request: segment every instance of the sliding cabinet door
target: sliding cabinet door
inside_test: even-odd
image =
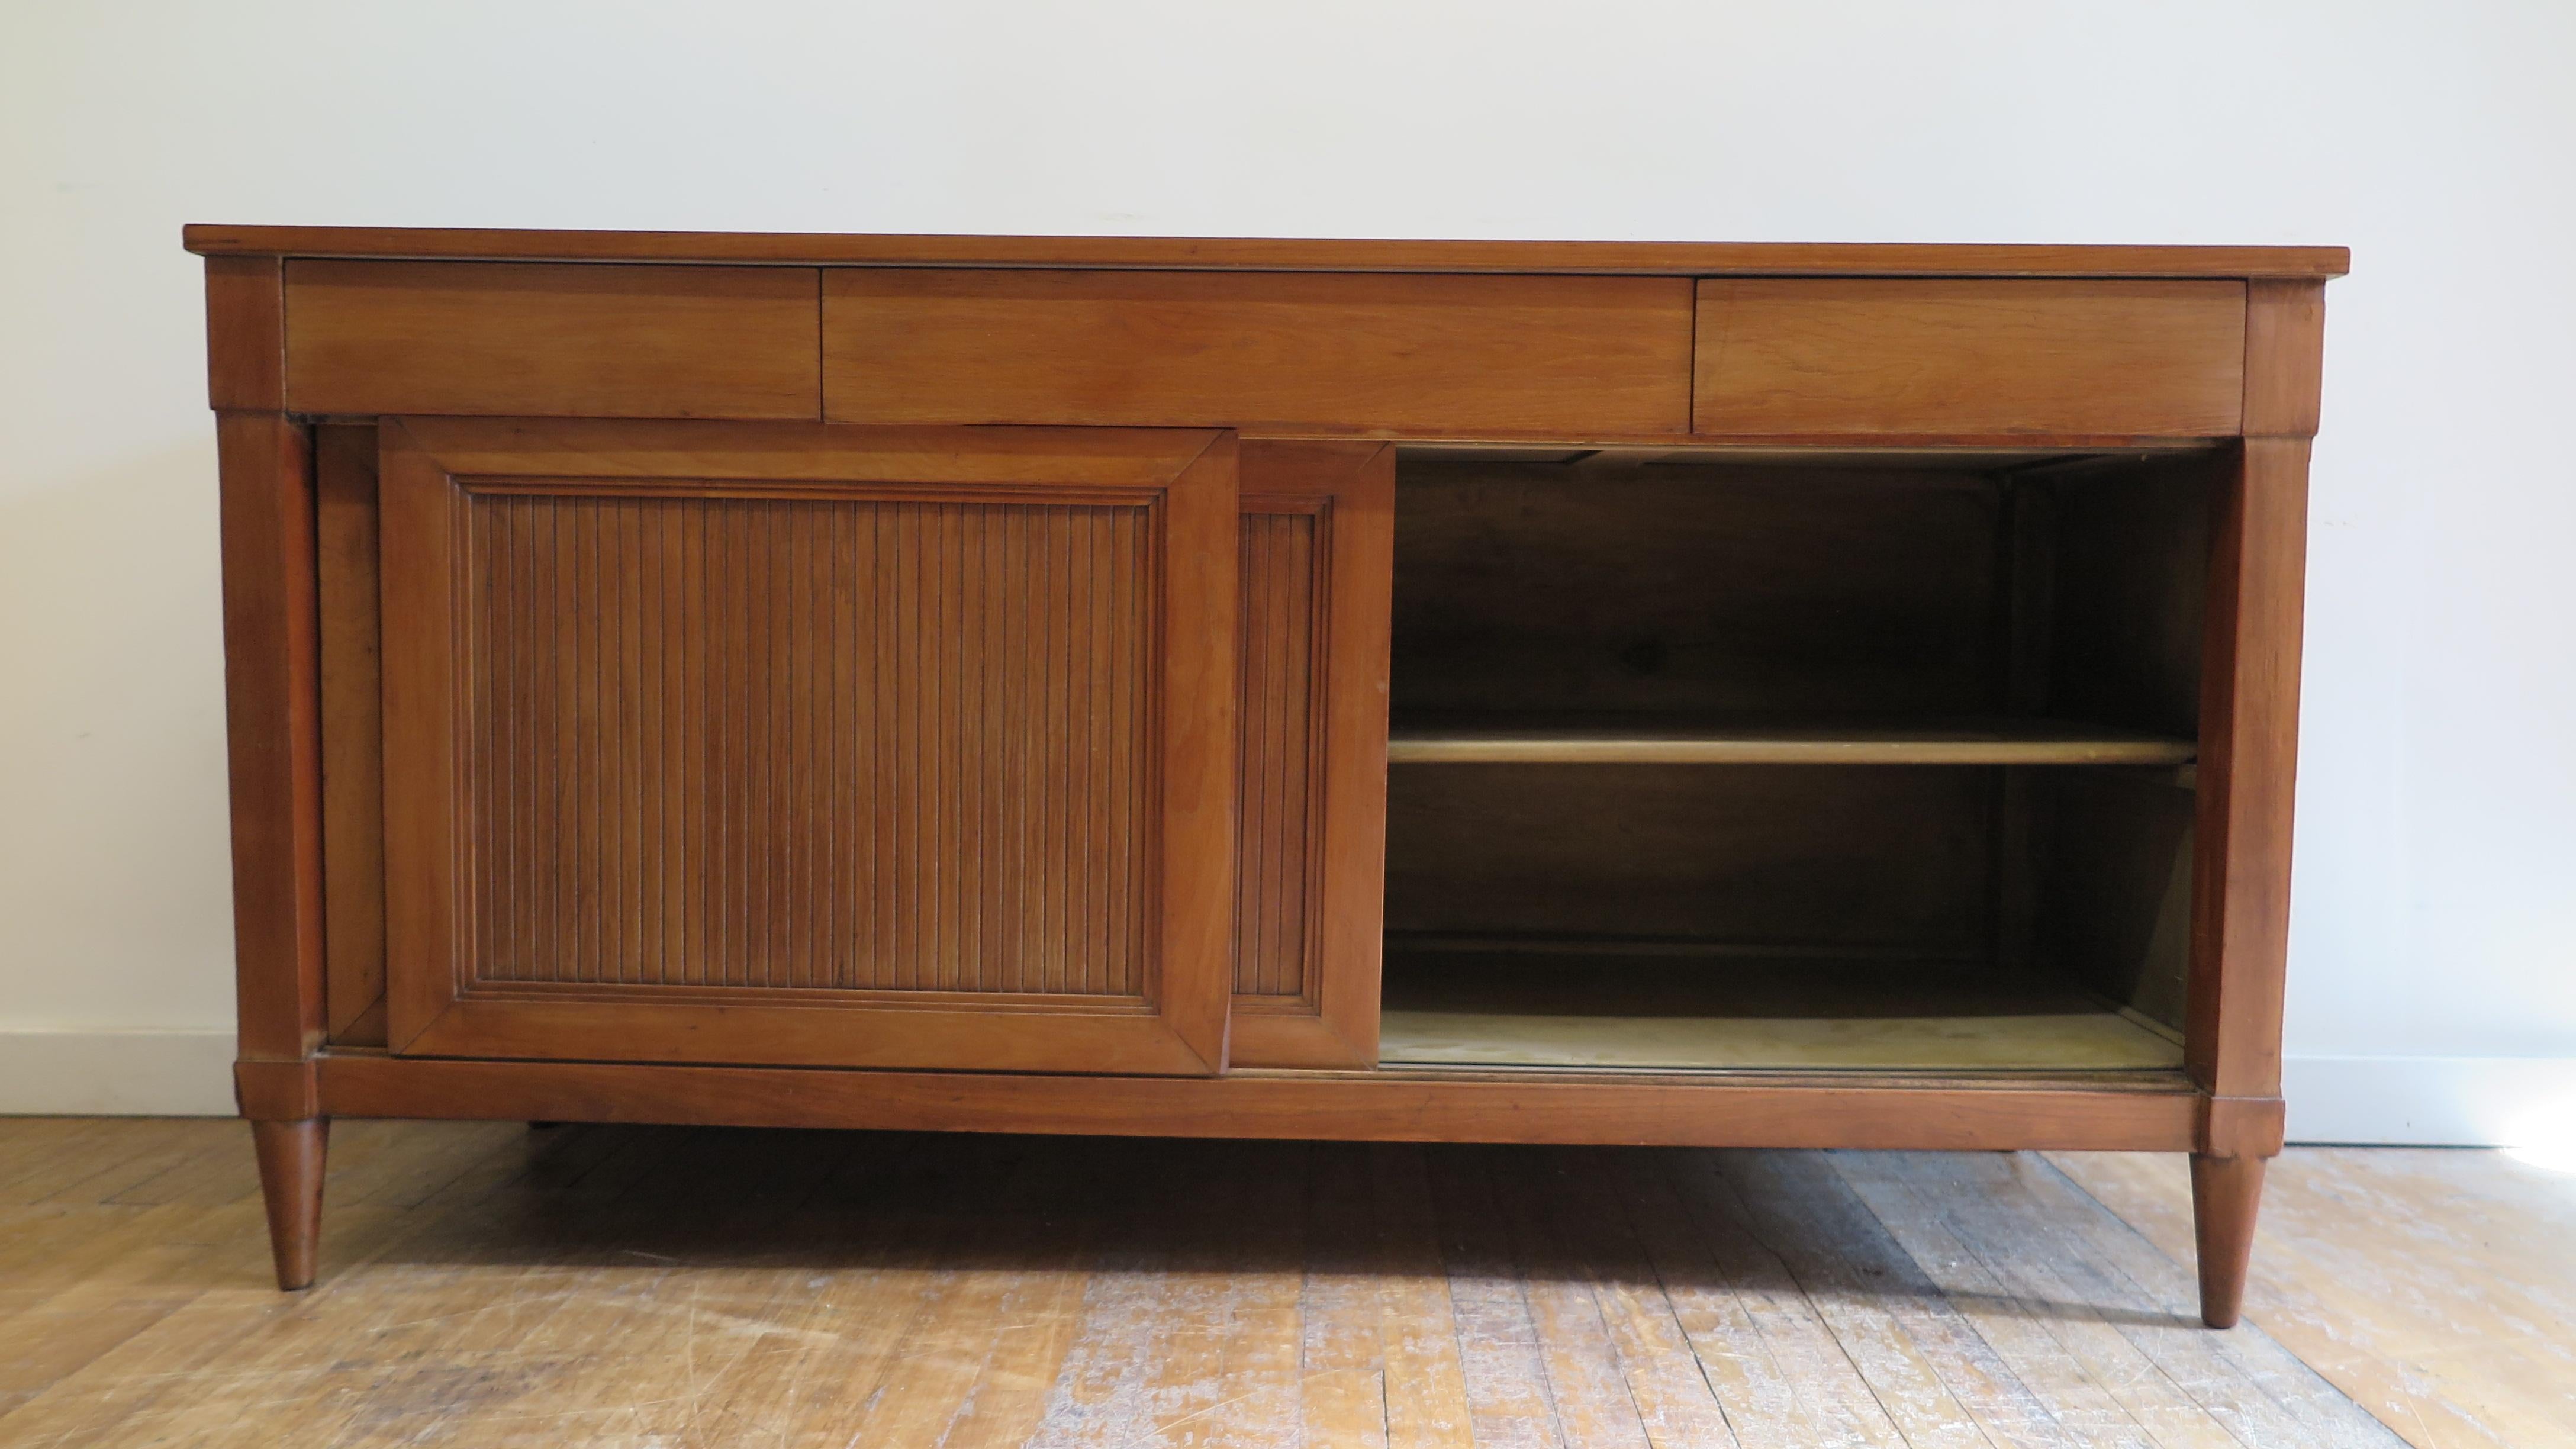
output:
[[[1235,902],[1237,482],[1234,438],[1216,431],[845,427],[805,424],[412,419],[385,419],[381,432],[388,1038],[396,1052],[432,1055],[1208,1074],[1225,1064]]]
[[[1242,444],[1240,817],[1233,1057],[1241,1065],[1270,1067],[1375,1067],[1377,1058],[1385,835],[1391,569],[1395,449],[1388,444],[1247,439]]]

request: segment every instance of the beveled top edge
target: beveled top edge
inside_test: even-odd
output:
[[[2343,247],[1844,243],[1579,242],[749,233],[193,225],[183,228],[184,246],[195,254],[349,258],[1126,269],[1541,273],[1630,275],[2212,278],[2323,279],[2347,273],[2350,253]]]

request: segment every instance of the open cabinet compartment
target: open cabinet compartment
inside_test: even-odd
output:
[[[1382,1064],[1405,1067],[2172,1074],[2180,1069],[2202,619],[2216,448],[2103,456],[2044,452],[1803,455],[1408,452],[1398,464]]]

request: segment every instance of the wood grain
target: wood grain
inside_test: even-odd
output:
[[[884,423],[1055,423],[1288,428],[1329,434],[1571,428],[1682,432],[1689,428],[1690,298],[1674,279],[967,270],[840,269],[826,273],[824,304],[825,415],[833,421]]]
[[[1821,280],[1712,280],[1699,283],[1694,433],[2126,433],[2221,437],[2238,431],[2244,401],[2245,291],[2228,282],[2082,280],[1925,281]]]
[[[2191,741],[2073,723],[2031,719],[2007,719],[1898,725],[1694,725],[1659,722],[1575,720],[1528,724],[1407,722],[1392,732],[1388,747],[1389,763],[1725,764],[1908,765],[2178,765],[2191,761],[2196,749]]]
[[[209,405],[217,410],[234,409],[276,411],[284,410],[285,326],[282,261],[274,255],[210,255],[205,266]]]
[[[318,1046],[324,1031],[324,951],[318,613],[315,568],[315,502],[310,434],[298,424],[271,413],[225,412],[217,420],[235,949],[240,1054],[244,1059],[297,1060]]]
[[[329,1124],[326,1118],[293,1121],[255,1120],[252,1125],[278,1288],[291,1291],[309,1287],[315,1279],[324,1184],[324,1160]]]
[[[2302,438],[2247,439],[2240,463],[2215,497],[2214,542],[2202,692],[2202,752],[2198,780],[2188,1043],[2194,1078],[2218,1095],[2268,1097],[2279,1093],[2281,1015],[2285,984],[2297,741],[2309,444]]]
[[[2204,1323],[2213,1328],[2226,1329],[2237,1325],[2250,1262],[2265,1164],[2263,1157],[2194,1154],[2191,1159],[2197,1263]]]
[[[184,244],[200,254],[579,261],[675,261],[922,266],[1435,272],[1802,275],[2213,277],[2323,278],[2346,273],[2350,251],[2341,247],[1499,241],[857,234],[793,234],[336,227],[276,227],[196,224],[184,228]]]
[[[2246,389],[2243,432],[2250,436],[2314,436],[2319,424],[2322,384],[2324,331],[2323,283],[2277,280],[2254,280],[2248,285]]]
[[[295,411],[330,414],[392,413],[782,419],[819,417],[816,272],[800,269],[300,260],[286,265],[286,395]]]
[[[328,1033],[333,1042],[381,1046],[385,948],[377,477],[377,439],[374,427],[327,425],[315,429],[322,756],[323,870]]]
[[[2179,1161],[2131,1157],[2058,1160],[2130,1221],[2075,1190],[2048,1159],[1902,1155],[1081,1141],[352,1121],[336,1124],[322,1291],[281,1299],[270,1285],[242,1128],[222,1121],[0,1120],[0,1163],[42,1165],[39,1182],[1,1184],[0,1439],[15,1445],[337,1443],[360,1449],[418,1441],[422,1429],[496,1449],[574,1442],[1023,1445],[1465,1445],[1474,1427],[1517,1421],[1538,1445],[1635,1442],[1773,1449],[1914,1442],[2224,1447],[2238,1442],[2385,1449],[2367,1406],[2426,1446],[2549,1445],[2564,1437],[2576,1341],[2545,1306],[2569,1285],[2565,1191],[2491,1153],[2293,1153],[2276,1167],[2266,1261],[2284,1265],[2250,1306],[2257,1323],[2213,1336],[2191,1316],[2188,1225],[2169,1250],[2171,1201],[2100,1169],[2141,1169],[2183,1194]]]
[[[1857,1072],[2173,1072],[2180,1064],[2178,1034],[2151,1029],[2063,979],[1999,972],[1984,963],[1723,952],[1660,951],[1409,949],[1388,951],[1380,1060],[1391,1065],[1616,1070],[1847,1070]]]
[[[1208,683],[1232,678],[1236,502],[1230,441],[1204,434],[942,436],[664,424],[601,447],[597,425],[387,423],[382,483],[385,599],[409,619],[448,621],[386,640],[391,1038],[419,1052],[1202,1071],[1223,1055],[1232,895],[1233,699]],[[783,447],[809,477],[780,479]]]
[[[2316,1368],[2319,1373],[2419,1449],[2507,1449],[2562,1442],[2576,1419],[2576,1337],[2557,1305],[2576,1295],[2576,1199],[2566,1174],[2498,1152],[2437,1149],[2293,1147],[2267,1166],[2259,1245],[2244,1305],[2249,1323]],[[2194,1253],[2191,1188],[2184,1162],[2168,1156],[2064,1154],[2050,1160],[2088,1194],[2127,1220],[2168,1259],[2187,1263]]]
[[[474,791],[463,847],[472,862],[473,981],[1143,998],[1151,962],[1154,841],[1152,502],[908,501],[846,494],[800,498],[599,496],[567,490],[542,494],[468,492],[464,506],[468,675],[463,763]]]
[[[210,393],[220,408],[244,1112],[273,1123],[362,1108],[1087,1132],[1976,1146],[2054,1142],[2193,1150],[2230,1165],[2275,1151],[2306,449],[2316,423],[2326,249],[1793,248],[747,237],[675,254],[685,236],[207,230]],[[1703,724],[1777,708],[1888,714],[1919,764],[1935,712],[2115,721],[2066,739],[2019,725],[2010,764],[2199,743],[2185,1073],[2024,1080],[1375,1074],[1380,804],[1396,830],[1389,921],[1453,935],[1671,935],[1969,961],[2078,945],[2084,979],[2171,1011],[2172,823],[2181,792],[2082,792],[2017,771],[1732,770]],[[1499,1398],[1491,1344],[1456,1344],[1459,1383],[1393,1386],[1396,1362],[1439,1369],[1417,1293],[1379,1354],[1379,1438],[1436,1440],[1460,1425],[1613,1443],[1708,1429],[1688,1376],[1626,1367],[1693,1337],[1566,1252],[1580,1196],[1449,1161],[1429,1174],[1441,1203],[1492,1205],[1443,1281],[1477,1291],[1508,1260],[1541,1284],[1487,1322],[1536,1346],[1545,1404]],[[1993,1365],[1954,1325],[1842,1291],[1905,1268],[1813,1171],[1734,1166],[1682,1175],[1681,1210],[1728,1235],[1716,1258],[1827,1285],[1797,1351],[1838,1343],[1852,1371],[1802,1422],[1824,1436],[2047,1438],[2027,1393],[1972,1407],[1956,1389]],[[941,1287],[919,1320],[962,1335],[956,1355],[869,1407],[857,1443],[1034,1432],[1055,1421],[1023,1380],[1073,1359],[1063,1290],[1002,1267]],[[1277,1420],[1294,1384],[1285,1279],[1231,1284],[1140,1373],[1093,1360],[1121,1424],[1242,1438]],[[1161,423],[1498,447],[1581,464],[1431,463],[1408,502],[1409,568],[1390,568],[1362,491],[1294,486],[1239,512],[1234,437],[1047,423]],[[401,410],[593,414],[561,423],[420,418],[386,426],[380,626],[367,613],[367,515],[342,422]],[[1385,785],[1388,617],[1414,704],[1484,713],[1415,748],[1488,753]],[[2203,1193],[2204,1311],[2232,1317],[2254,1198],[2231,1165]],[[384,633],[385,865],[369,864],[367,639]],[[1217,1202],[1199,1245],[1293,1234],[1298,1215],[1250,1190]],[[1259,447],[1391,493],[1392,450],[1271,439]],[[1569,709],[1657,716],[1618,735],[1532,736],[1503,715]],[[1802,1191],[1846,1244],[1838,1257],[1772,1247]],[[495,1062],[310,1055],[325,1034]],[[2155,1369],[2200,1384],[2214,1351],[2155,1343]],[[2224,1410],[2272,1438],[2296,1417],[2250,1392]],[[301,1177],[272,1171],[280,1243],[294,1249]],[[1224,1070],[1235,1034],[1256,1062],[1325,1070],[1163,1081]],[[261,1428],[311,1438],[335,1411],[310,1402]],[[1239,1363],[1244,1395],[1211,1397],[1195,1364]],[[382,949],[370,945],[369,875],[386,874]],[[2059,458],[2137,447],[2173,457],[2061,466]],[[2179,1412],[2101,1390],[2094,1410]],[[2208,494],[2210,534],[2175,526]]]
[[[1233,1060],[1253,1066],[1367,1066],[1375,1064],[1383,891],[1390,561],[1395,461],[1392,448],[1380,444],[1251,440],[1244,444],[1242,803]]]
[[[815,1071],[673,1065],[438,1060],[348,1052],[322,1058],[322,1105],[333,1116],[403,1116],[1159,1136],[1705,1146],[1841,1146],[1987,1151],[2023,1142],[2086,1150],[2185,1151],[2198,1141],[2200,1099],[2180,1083],[1991,1077],[1973,1083],[1854,1075],[1552,1074],[1544,1078],[1451,1071],[1234,1072],[1222,1077]]]
[[[1324,692],[1322,607],[1328,586],[1320,566],[1327,547],[1323,509],[1246,499],[1240,569],[1244,592],[1239,656],[1243,686],[1235,995],[1298,998],[1313,990],[1309,936],[1316,922],[1317,872],[1322,856],[1322,740],[1314,727],[1316,708]]]

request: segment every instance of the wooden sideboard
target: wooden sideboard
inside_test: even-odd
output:
[[[402,1116],[1260,1137],[2192,1153],[2205,1318],[2235,1321],[2264,1161],[2282,1145],[2279,1063],[2309,443],[2318,415],[2323,286],[2348,260],[2331,248],[1692,245],[708,235],[200,227],[219,438],[243,1114],[253,1120],[281,1286],[312,1281],[329,1118]]]

